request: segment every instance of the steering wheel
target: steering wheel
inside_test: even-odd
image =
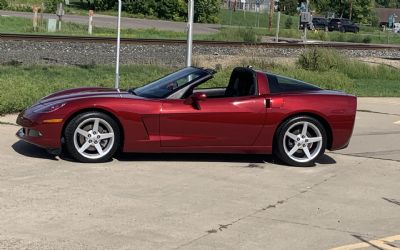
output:
[[[167,83],[166,88],[170,91],[172,91],[178,87],[178,84],[176,82],[172,82],[168,84]]]

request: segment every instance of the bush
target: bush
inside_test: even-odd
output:
[[[126,0],[125,3],[124,8],[128,13],[144,15],[151,16],[155,16],[159,18],[171,20],[181,21],[187,19],[187,10],[188,6],[185,0]],[[220,9],[220,0],[195,0],[195,6],[194,21],[203,23],[208,22],[214,23],[218,22],[218,17]],[[101,1],[112,1],[110,0],[98,0]]]
[[[326,49],[316,48],[311,49],[307,49],[299,56],[298,63],[301,67],[306,70],[319,71],[326,71],[333,68],[336,68],[345,61],[342,56],[335,51]]]
[[[195,22],[204,23],[216,23],[220,20],[218,18],[220,10],[220,0],[195,0],[195,11],[194,16]]]
[[[291,29],[293,24],[293,21],[291,17],[289,16],[286,20],[284,24],[285,29]]]
[[[0,9],[6,9],[8,7],[8,3],[7,0],[0,0]]]
[[[129,13],[138,14],[149,15],[151,16],[155,15],[156,11],[156,1],[154,0],[126,0],[125,3],[124,7],[127,12]]]
[[[116,5],[116,0],[94,0],[94,4],[95,10],[108,10],[113,9]],[[89,5],[91,5],[90,3]]]
[[[243,42],[254,43],[259,42],[260,39],[257,34],[255,30],[251,27],[246,27],[248,28],[239,28],[236,32],[237,37],[239,37]]]
[[[60,0],[44,0],[44,5],[45,9],[44,11],[48,13],[55,13],[57,9],[57,5],[62,1]]]
[[[174,0],[158,0],[157,3],[156,7],[157,17],[164,19],[172,20],[176,20],[176,21],[180,20],[184,20],[187,10],[187,5],[183,2],[185,1],[178,0],[180,1]]]
[[[371,43],[372,39],[370,36],[367,36],[363,38],[362,41],[364,43]]]

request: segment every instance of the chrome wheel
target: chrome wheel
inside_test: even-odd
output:
[[[99,159],[103,157],[108,154],[113,147],[115,140],[115,134],[113,129],[111,125],[105,120],[101,118],[88,118],[81,122],[76,128],[73,135],[73,140],[74,146],[77,152],[82,156],[89,159]]]
[[[283,146],[285,154],[292,160],[299,163],[304,163],[309,162],[315,159],[320,153],[322,148],[323,142],[323,137],[321,132],[319,128],[314,124],[310,122],[306,121],[300,121],[295,123],[288,127],[285,132],[283,138]]]

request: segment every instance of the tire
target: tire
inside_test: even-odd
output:
[[[277,131],[275,147],[276,147],[275,152],[276,156],[282,160],[286,164],[299,167],[307,167],[315,165],[315,162],[324,154],[327,143],[327,137],[325,128],[317,119],[307,116],[298,116],[289,119],[280,126]]]
[[[66,148],[71,157],[80,162],[89,163],[95,163],[106,162],[114,155],[118,148],[120,143],[120,130],[116,121],[106,114],[99,112],[87,112],[78,115],[71,120],[67,125],[64,132]]]

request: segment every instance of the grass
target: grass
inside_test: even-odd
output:
[[[237,26],[241,26],[259,28],[269,28],[269,13],[264,11],[259,13],[255,12],[242,11],[240,10],[234,11],[225,9],[221,9],[220,16],[220,23],[223,25]],[[289,17],[293,20],[292,28],[297,27],[299,20],[299,16],[292,16],[281,14],[280,23],[282,28]],[[277,15],[278,14],[274,13],[272,23],[272,27],[276,27],[277,19]]]
[[[303,54],[304,57],[310,57],[310,60],[315,60],[320,64],[328,64],[323,67],[312,68],[308,67],[300,60],[295,65],[282,65],[265,61],[245,61],[242,65],[252,65],[256,68],[267,71],[273,72],[315,84],[323,88],[340,90],[360,96],[369,96],[400,97],[399,81],[400,77],[400,70],[385,66],[373,66],[357,61],[347,59],[330,50],[318,50],[316,59],[313,57],[314,51],[308,51]],[[35,65],[29,66],[10,64],[0,66],[0,110],[0,115],[20,111],[34,103],[42,97],[59,90],[76,87],[88,86],[114,87],[114,66],[91,65],[71,66],[41,66]],[[150,65],[123,65],[121,69],[121,88],[137,87],[156,79],[174,70],[173,68]],[[225,68],[216,74],[215,78],[206,83],[203,87],[222,87],[227,85],[232,68]]]
[[[254,21],[255,13],[247,13],[247,19],[240,19],[239,17],[243,18],[241,11],[237,11],[233,14],[235,22],[239,22],[242,26],[234,26],[230,27],[224,26],[219,32],[212,34],[199,34],[193,36],[195,40],[231,41],[248,42],[255,43],[260,41],[262,36],[275,36],[275,27],[270,30],[264,27],[258,28],[250,25]],[[361,32],[358,34],[334,32],[322,32],[324,31],[313,32],[309,31],[308,34],[308,39],[312,39],[330,41],[368,43],[383,43],[400,44],[400,35],[396,34],[378,31],[370,32]],[[16,17],[4,17],[0,16],[0,31],[6,33],[25,33],[48,34],[46,30],[46,20],[37,32],[33,31],[31,19]],[[151,29],[122,29],[121,33],[122,37],[129,38],[166,39],[186,39],[186,34],[184,31],[180,32]],[[87,25],[64,22],[62,26],[62,31],[55,32],[55,34],[70,35],[88,35],[87,30]],[[93,29],[93,36],[116,37],[116,30],[111,28],[95,27]],[[281,28],[279,33],[280,37],[295,38],[300,39],[302,35],[302,31],[294,28],[290,29]],[[288,16],[282,15],[281,24]],[[226,22],[226,17],[221,21]],[[294,25],[298,22],[294,20]]]
[[[98,66],[94,65],[72,66],[14,66],[4,65],[0,67],[0,87],[2,90],[0,93],[0,114],[16,112],[20,111],[32,104],[42,97],[59,90],[70,88],[85,86],[90,86],[113,87],[115,78],[115,69],[111,66]],[[137,87],[145,83],[158,78],[173,70],[169,68],[148,65],[144,66],[132,65],[130,66],[121,66],[121,88]]]

